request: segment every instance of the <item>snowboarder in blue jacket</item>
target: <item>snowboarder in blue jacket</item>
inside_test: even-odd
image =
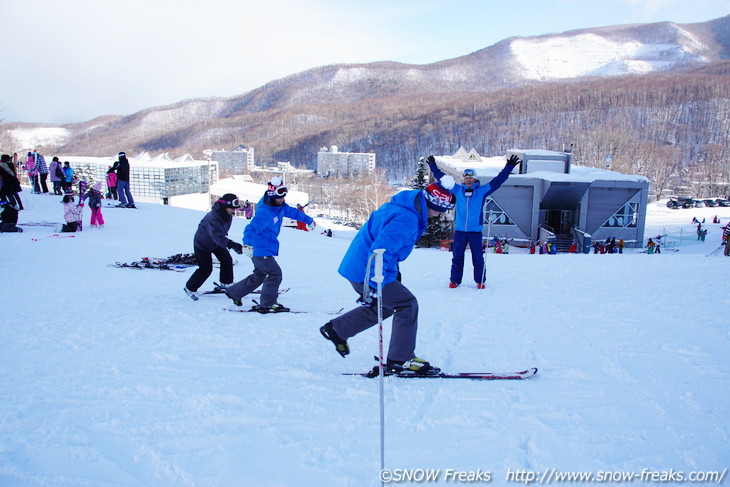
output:
[[[243,253],[252,259],[254,267],[253,273],[241,281],[227,287],[225,291],[227,295],[238,306],[242,305],[241,299],[263,284],[261,292],[260,303],[251,309],[260,313],[287,312],[291,310],[277,302],[279,286],[282,280],[282,271],[275,258],[279,251],[279,243],[278,239],[284,216],[289,218],[306,223],[311,231],[316,225],[314,220],[303,212],[286,204],[285,200],[287,189],[280,178],[274,177],[268,184],[268,188],[259,202],[254,217],[244,229],[243,238]]]
[[[482,290],[485,286],[484,259],[482,251],[482,230],[485,223],[483,216],[483,209],[487,197],[498,189],[507,179],[514,167],[520,163],[520,159],[516,155],[512,155],[507,161],[505,166],[496,177],[482,187],[473,169],[467,169],[463,171],[464,184],[455,186],[456,207],[452,251],[453,252],[449,288],[457,288],[461,283],[463,275],[465,250],[468,243],[471,250],[472,262],[474,270],[473,276],[478,288]],[[441,178],[444,174],[437,166],[434,156],[429,156],[427,161],[432,172],[436,178]]]
[[[454,184],[452,176],[446,176],[438,183],[433,183],[423,190],[409,190],[398,193],[371,215],[366,223],[355,236],[338,269],[339,274],[349,281],[354,290],[361,296],[358,300],[360,306],[330,321],[320,328],[322,335],[333,343],[337,351],[344,357],[349,353],[348,339],[378,323],[376,283],[372,279],[372,269],[367,269],[368,260],[375,249],[385,249],[383,256],[382,310],[384,319],[393,316],[392,330],[386,365],[390,370],[407,369],[424,374],[436,369],[426,361],[415,356],[418,313],[418,303],[415,296],[400,282],[399,264],[409,256],[415,244],[426,228],[428,219],[454,207],[454,195],[450,190]]]

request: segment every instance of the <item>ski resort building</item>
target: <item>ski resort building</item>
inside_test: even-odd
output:
[[[241,145],[233,150],[214,150],[212,149],[203,151],[204,155],[210,160],[218,163],[219,174],[224,175],[238,175],[245,174],[254,169],[255,165],[254,157],[255,153],[254,148]]]
[[[334,176],[336,175],[348,177],[353,176],[367,176],[374,172],[376,164],[376,158],[375,153],[361,153],[339,152],[337,145],[329,148],[325,147],[321,148],[317,155],[317,173],[321,176]]]
[[[172,202],[173,198],[179,198],[190,195],[204,195],[203,201],[207,201],[210,185],[218,180],[218,162],[208,160],[204,161],[195,160],[189,154],[173,159],[166,152],[152,158],[146,151],[134,157],[128,156],[130,167],[130,190],[136,202],[157,203],[180,206]],[[69,161],[77,176],[90,182],[101,181],[106,192],[106,177],[107,171],[117,159],[117,155],[108,157],[64,156],[59,156],[61,161]]]
[[[484,236],[512,239],[517,245],[526,246],[538,241],[550,240],[566,250],[575,241],[579,250],[588,251],[593,241],[604,241],[609,238],[624,239],[627,247],[642,246],[648,198],[649,181],[643,176],[623,174],[606,170],[577,166],[572,163],[572,154],[542,150],[510,150],[505,157],[516,154],[522,161],[498,190],[487,198],[484,208]],[[474,149],[467,151],[461,147],[455,155],[436,157],[438,167],[461,183],[463,170],[473,168],[482,184],[487,184],[504,166],[506,157],[482,158]]]

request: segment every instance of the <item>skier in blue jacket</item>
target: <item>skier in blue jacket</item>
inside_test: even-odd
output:
[[[368,260],[375,249],[386,249],[383,258],[382,309],[384,319],[393,316],[391,337],[387,357],[387,367],[392,370],[406,369],[425,374],[437,370],[426,361],[415,356],[418,312],[418,303],[415,296],[400,282],[399,264],[409,256],[415,244],[426,228],[428,219],[454,207],[454,197],[450,189],[455,184],[452,176],[446,176],[438,183],[433,183],[424,190],[409,190],[398,193],[372,214],[353,240],[341,263],[338,271],[361,297],[358,301],[360,306],[330,321],[320,328],[321,334],[335,345],[336,350],[344,357],[349,353],[348,339],[378,323],[376,283],[372,280],[373,271],[367,268]]]
[[[289,218],[306,223],[311,231],[316,225],[313,219],[301,211],[286,204],[285,199],[287,191],[280,178],[274,177],[268,184],[268,188],[259,202],[254,216],[250,223],[245,227],[243,234],[243,253],[252,259],[254,267],[253,273],[244,279],[226,288],[225,293],[238,306],[242,306],[241,298],[250,293],[263,284],[260,299],[260,304],[252,307],[252,311],[262,313],[287,312],[291,310],[277,302],[279,286],[282,280],[282,271],[275,258],[279,251],[279,243],[278,239],[284,216]]]
[[[516,155],[512,155],[498,175],[485,185],[481,186],[473,169],[467,169],[463,171],[464,184],[456,185],[454,189],[456,204],[453,245],[452,246],[452,261],[449,288],[457,288],[461,283],[463,274],[465,250],[468,243],[471,250],[472,262],[474,270],[473,276],[478,288],[483,289],[485,285],[484,257],[482,251],[482,230],[485,223],[483,216],[483,210],[486,198],[500,187],[507,179],[514,167],[520,163],[520,159]],[[432,172],[437,179],[445,174],[438,168],[434,156],[429,156],[427,161]]]

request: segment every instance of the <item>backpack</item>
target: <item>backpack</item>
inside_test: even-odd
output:
[[[55,176],[60,179],[63,180],[65,180],[66,176],[63,170],[60,165],[61,164],[57,164],[55,170]]]

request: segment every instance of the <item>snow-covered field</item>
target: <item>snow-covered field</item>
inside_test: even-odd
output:
[[[329,311],[353,307],[356,296],[336,270],[350,240],[286,229],[281,233],[284,286],[292,289],[279,300],[291,308],[315,313],[268,315],[224,312],[228,300],[216,295],[193,302],[181,291],[192,270],[181,272],[117,269],[108,264],[192,251],[192,236],[203,212],[140,203],[140,210],[104,208],[105,229],[88,229],[69,238],[53,238],[49,227],[26,226],[23,234],[0,234],[1,313],[0,336],[0,487],[48,486],[365,487],[380,485],[379,381],[340,374],[370,369],[378,349],[377,327],[350,340],[352,354],[343,360],[318,333]],[[531,255],[521,252],[487,256],[488,288],[480,292],[472,285],[447,289],[450,253],[418,248],[401,267],[404,281],[421,302],[417,353],[447,371],[507,371],[537,366],[540,373],[527,381],[385,380],[385,463],[395,479],[434,475],[433,485],[526,483],[543,475],[553,481],[566,472],[593,475],[594,481],[613,475],[636,475],[632,485],[653,483],[650,476],[722,474],[730,464],[730,351],[728,273],[730,258],[710,254],[720,243],[720,225],[708,224],[707,242],[680,241],[679,251],[652,255],[630,251],[622,255]],[[662,232],[692,234],[691,217],[730,219],[730,207],[675,211],[652,203],[646,237]],[[20,222],[62,221],[58,197],[25,193]],[[237,255],[236,279],[245,277],[253,266]],[[246,220],[236,219],[229,235],[239,241]]]

